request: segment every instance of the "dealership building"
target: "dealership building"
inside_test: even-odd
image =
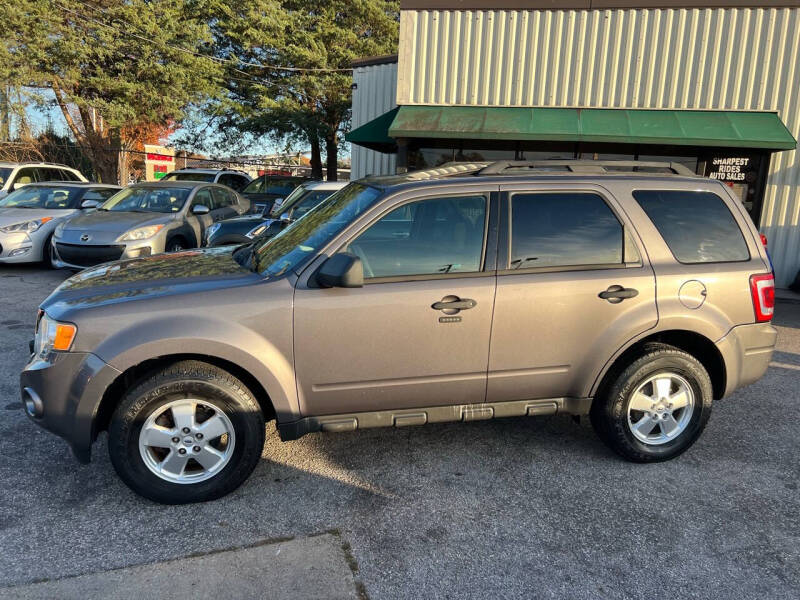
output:
[[[800,1],[709,0],[692,3],[670,0],[402,0],[398,56],[367,58],[354,63],[352,146],[352,177],[420,169],[456,160],[533,160],[561,158],[640,160],[667,160],[684,164],[697,173],[718,179],[731,186],[768,239],[779,286],[788,287],[800,270],[800,118]]]

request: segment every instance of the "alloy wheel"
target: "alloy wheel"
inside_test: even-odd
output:
[[[641,384],[632,395],[628,404],[627,417],[628,426],[635,439],[649,445],[663,445],[675,439],[683,433],[691,421],[695,406],[695,395],[691,386],[685,378],[673,372],[665,372],[650,377]]]
[[[182,399],[170,402],[161,406],[149,416],[142,428],[139,437],[139,450],[144,463],[153,474],[169,482],[181,484],[190,484],[204,481],[218,474],[230,461],[235,445],[234,429],[229,417],[219,407],[194,399]]]

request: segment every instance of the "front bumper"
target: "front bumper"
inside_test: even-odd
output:
[[[97,435],[95,420],[100,402],[106,390],[121,373],[92,353],[62,352],[52,352],[45,360],[33,356],[20,375],[20,388],[26,413],[33,422],[66,440],[79,462],[88,463],[90,459],[91,446]],[[31,396],[41,401],[40,411],[36,411],[31,402]]]
[[[0,263],[19,263],[36,262],[42,260],[41,249],[35,247],[34,242],[28,234],[24,232],[20,232],[8,234],[0,232]]]
[[[54,241],[54,262],[56,267],[61,268],[82,269],[117,260],[150,256],[164,251],[163,242],[159,237],[129,242],[118,242],[106,245],[92,244],[68,244],[58,240]]]
[[[777,340],[777,330],[769,323],[757,323],[735,327],[724,337],[715,344],[723,357],[726,370],[726,396],[730,394],[737,389],[751,384],[760,379],[766,372],[770,364]]]

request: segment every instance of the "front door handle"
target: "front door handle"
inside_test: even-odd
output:
[[[441,300],[443,301],[435,302],[432,306],[433,309],[442,311],[446,314],[455,314],[462,310],[465,310],[473,308],[478,304],[474,299],[462,299],[456,296],[447,296]]]
[[[599,298],[604,299],[613,304],[618,304],[627,299],[633,298],[639,295],[638,290],[631,288],[625,288],[619,285],[612,285],[606,291],[599,293]]]

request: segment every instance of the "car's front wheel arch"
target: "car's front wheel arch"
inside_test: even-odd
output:
[[[96,439],[100,432],[108,430],[111,418],[126,390],[130,389],[153,374],[163,370],[174,364],[185,361],[198,361],[223,370],[229,373],[241,381],[246,386],[256,399],[262,411],[265,421],[269,421],[275,418],[276,413],[271,398],[260,381],[245,369],[238,365],[222,358],[205,355],[183,354],[177,354],[157,357],[132,366],[120,374],[106,390],[95,412],[92,440]]]

